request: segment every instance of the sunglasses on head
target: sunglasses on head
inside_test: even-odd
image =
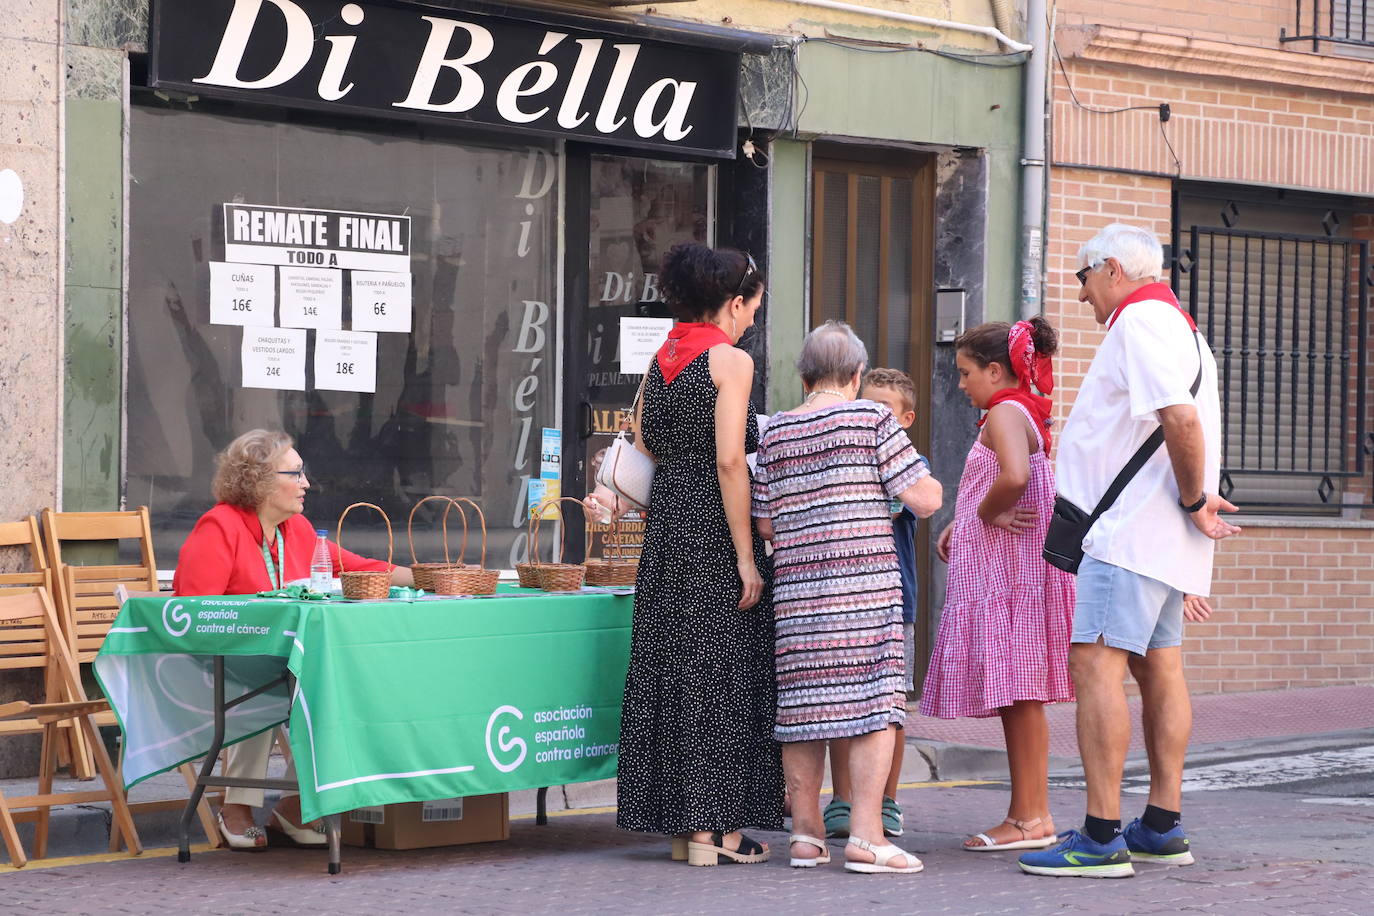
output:
[[[744,295],[744,290],[747,283],[750,278],[758,273],[758,268],[756,263],[751,254],[745,251],[746,263],[746,267],[736,291],[735,295],[740,296]]]

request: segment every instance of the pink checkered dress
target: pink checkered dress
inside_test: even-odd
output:
[[[1055,480],[1052,465],[1042,448],[1030,457],[1030,481],[1019,504],[1032,506],[1038,511],[1035,531],[1018,535],[984,523],[976,511],[1000,471],[995,451],[975,440],[960,480],[951,540],[946,599],[919,709],[922,715],[943,718],[996,716],[999,709],[1025,699],[1046,702],[1073,701],[1074,695],[1067,664],[1075,591],[1074,577],[1047,564],[1040,555],[1055,499]],[[1022,405],[1016,404],[1035,429],[1035,422]]]

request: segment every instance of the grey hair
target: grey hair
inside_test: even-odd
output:
[[[1080,249],[1079,258],[1082,265],[1095,268],[1101,265],[1107,258],[1115,258],[1121,266],[1127,280],[1161,279],[1163,271],[1163,253],[1161,244],[1153,234],[1141,228],[1121,223],[1113,223],[1104,228]]]
[[[801,378],[810,387],[824,381],[846,382],[867,366],[868,354],[865,346],[845,321],[829,320],[811,331],[804,340],[796,365]]]

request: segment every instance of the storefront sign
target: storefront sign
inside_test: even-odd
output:
[[[734,154],[739,63],[737,54],[627,38],[466,11],[315,0],[159,0],[152,16],[150,86],[316,109],[360,112],[411,119],[438,119],[538,134],[602,140],[620,145],[728,157]]]
[[[271,327],[275,325],[276,288],[274,268],[253,264],[238,264],[210,262],[210,322],[216,324]]]
[[[624,374],[641,375],[647,373],[653,357],[666,340],[674,323],[672,319],[621,317],[619,342],[620,356],[620,372]]]
[[[409,273],[391,273],[351,271],[352,328],[356,331],[410,332],[412,328],[412,304],[411,277]]]
[[[280,323],[282,327],[329,329],[336,330],[342,328],[342,302],[343,272],[339,270],[280,266],[278,270],[280,281]]]
[[[375,332],[318,331],[315,338],[314,372],[316,389],[325,390],[371,393],[376,391],[376,363],[377,341]]]
[[[284,390],[305,390],[305,363],[307,330],[300,329],[245,327],[242,345],[242,383],[244,388],[262,388]]]
[[[225,203],[223,210],[226,261],[327,268],[351,268],[375,271],[409,272],[410,267],[410,220],[409,216],[348,212],[251,204]]]

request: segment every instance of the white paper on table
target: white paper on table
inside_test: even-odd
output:
[[[305,390],[305,355],[307,331],[303,329],[245,327],[242,346],[242,367],[243,387],[289,390]]]
[[[411,275],[407,273],[395,273],[353,270],[351,276],[352,330],[359,331],[399,332],[408,333],[412,328],[412,304]]]
[[[266,265],[210,262],[210,320],[212,324],[269,327],[275,326],[275,284],[276,268]]]
[[[674,323],[672,319],[620,317],[620,373],[625,374],[641,375],[647,373],[653,356],[665,341]]]
[[[376,391],[376,363],[377,335],[372,332],[321,330],[316,332],[314,364],[316,389],[372,393]]]
[[[342,328],[342,300],[343,274],[341,270],[306,267],[282,266],[278,268],[280,280],[280,326],[284,327],[338,330]]]

